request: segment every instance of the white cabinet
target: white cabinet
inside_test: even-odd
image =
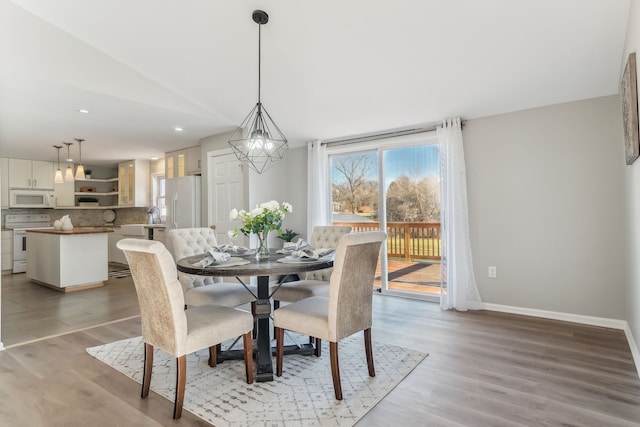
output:
[[[13,268],[13,231],[9,230],[10,231],[1,231],[1,240],[0,269],[4,272],[11,272]]]
[[[108,256],[109,262],[113,262],[123,264],[127,264],[126,258],[123,251],[117,248],[117,242],[125,237],[121,233],[120,229],[114,229],[114,233],[109,233],[108,238]]]
[[[121,207],[145,207],[149,205],[149,161],[141,160],[132,160],[127,162],[123,162],[118,165],[119,192],[118,197],[118,205]]]
[[[75,186],[74,182],[65,182],[61,184],[54,183],[54,188],[55,206],[58,208],[67,208],[75,206],[75,201],[74,194]]]
[[[21,188],[54,190],[54,162],[18,159],[9,159],[9,188]]]
[[[196,147],[191,147],[187,149],[186,166],[188,176],[189,175],[194,175],[201,174],[201,146],[194,146]]]
[[[179,150],[171,152],[165,153],[165,179],[170,179],[182,177],[186,176],[186,165],[187,149],[183,150]]]
[[[166,247],[166,230],[162,228],[156,228],[154,229],[153,240],[155,241],[159,241],[164,244],[165,244]]]
[[[149,233],[143,224],[123,224],[118,228],[114,228],[114,232],[109,234],[109,262],[114,262],[124,264],[128,264],[123,251],[117,248],[117,242],[122,239],[129,238],[146,240]],[[156,236],[154,232],[154,241]]]
[[[53,189],[54,179],[54,166],[53,162],[43,161],[38,161],[34,160],[32,164],[33,188],[42,189]]]
[[[201,146],[195,146],[184,149],[165,153],[165,178],[170,179],[183,177],[189,175],[196,175],[201,174]]]
[[[0,208],[9,208],[9,198],[8,194],[9,184],[9,173],[8,158],[0,158],[0,195],[1,193],[0,202]]]
[[[14,159],[9,159],[10,176],[9,177],[9,186],[12,188],[32,188],[32,160]]]

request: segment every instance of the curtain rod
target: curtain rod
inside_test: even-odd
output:
[[[353,137],[342,138],[321,142],[321,145],[328,145],[337,146],[351,144],[360,142],[391,138],[399,136],[403,136],[436,131],[437,127],[441,125],[441,121],[440,123],[424,127],[384,132],[368,135]],[[461,127],[464,127],[465,122],[464,119],[461,123]]]

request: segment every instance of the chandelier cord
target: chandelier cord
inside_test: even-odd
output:
[[[261,29],[262,25],[263,24],[259,23],[259,37],[258,64],[258,104],[261,104]]]

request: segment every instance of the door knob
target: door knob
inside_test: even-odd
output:
[[[216,228],[216,225],[214,224],[209,227],[213,230],[217,229]]]

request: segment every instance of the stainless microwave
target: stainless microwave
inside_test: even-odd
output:
[[[9,192],[9,208],[53,208],[55,204],[54,192],[45,190],[29,190],[11,189]]]

